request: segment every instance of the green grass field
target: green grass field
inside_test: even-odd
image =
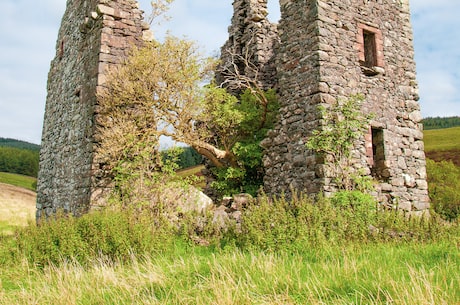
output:
[[[231,243],[222,247],[215,246],[203,247],[177,237],[172,241],[161,241],[153,251],[139,255],[132,254],[128,260],[118,261],[105,257],[95,257],[88,264],[82,264],[67,258],[55,265],[36,264],[23,248],[13,257],[21,238],[13,234],[0,235],[0,305],[19,304],[187,304],[242,305],[262,304],[281,305],[304,304],[392,304],[396,305],[429,304],[460,304],[460,234],[457,228],[452,235],[439,234],[439,238],[423,241],[393,241],[371,242],[342,240],[331,244],[326,241],[313,246],[276,250],[242,249]],[[74,246],[80,248],[80,240],[73,240],[72,230],[59,227],[45,231],[46,225],[31,229],[37,231],[37,235],[21,236],[27,240],[21,247],[31,247],[28,254],[44,244],[50,246],[44,249],[51,252],[60,247],[63,251]],[[440,152],[460,152],[460,128],[424,131],[427,155]],[[97,249],[108,247],[118,243],[123,247],[129,238],[119,238],[118,229],[124,227],[125,221],[115,218],[99,223],[100,219],[96,218],[88,222],[87,228],[103,234]],[[0,182],[33,189],[34,178],[10,174],[0,173]],[[178,173],[183,176],[195,175],[202,168],[196,167]],[[276,233],[276,226],[261,232],[261,238]],[[316,231],[320,235],[328,226],[325,221],[319,221],[326,227],[318,227]],[[331,225],[338,226],[336,217],[329,219]],[[62,239],[54,239],[49,232],[56,232]],[[278,214],[270,214],[270,224]],[[325,215],[315,214],[310,221]],[[416,233],[417,227],[412,227],[410,234]],[[134,231],[141,235],[146,230]],[[438,234],[435,228],[431,234]]]
[[[3,183],[12,185],[28,189],[34,191],[36,190],[35,184],[37,179],[33,177],[25,176],[16,174],[0,172],[0,183]]]
[[[426,152],[437,151],[460,150],[460,127],[455,127],[451,128],[443,129],[428,130],[424,131],[424,136],[425,148]]]
[[[460,166],[460,127],[452,127],[454,128],[440,129],[430,130],[424,131],[424,139],[426,156],[431,159],[435,161],[442,161],[444,160],[451,161],[458,166]]]
[[[0,304],[51,304],[56,305],[89,304],[138,304],[231,305],[276,304],[282,305],[303,304],[392,304],[396,305],[431,304],[460,304],[460,281],[458,275],[460,264],[460,257],[455,246],[446,244],[424,245],[409,244],[400,246],[384,245],[361,245],[324,249],[306,249],[301,252],[266,253],[262,251],[242,251],[235,249],[224,251],[194,247],[177,247],[168,252],[146,257],[133,257],[130,263],[111,263],[99,258],[87,267],[67,261],[60,266],[47,267],[41,270],[21,261],[15,268],[4,270],[0,275]]]

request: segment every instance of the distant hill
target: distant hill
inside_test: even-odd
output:
[[[0,138],[0,172],[14,173],[28,176],[37,177],[39,162],[39,154],[40,146],[35,144],[30,143],[13,139],[4,138]]]
[[[7,138],[1,138],[0,136],[0,147],[10,147],[14,148],[30,150],[35,151],[39,151],[40,149],[40,145],[35,144],[23,141]]]
[[[0,235],[12,234],[17,227],[28,225],[29,221],[34,219],[36,207],[36,193],[30,190],[0,182]]]
[[[460,127],[454,127],[452,128],[429,130],[424,130],[424,139],[426,156],[431,159],[435,161],[440,161],[444,160],[451,161],[458,166],[460,166]]]
[[[430,117],[424,118],[422,122],[425,130],[440,129],[453,127],[460,126],[460,117],[458,116],[454,116],[450,117]]]

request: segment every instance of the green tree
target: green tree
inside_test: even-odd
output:
[[[0,172],[7,172],[25,175],[35,177],[37,177],[38,171],[39,156],[39,152],[30,150],[11,147],[0,147]]]
[[[99,96],[100,110],[100,128],[102,142],[99,151],[105,163],[118,175],[122,172],[124,177],[135,171],[147,176],[162,167],[158,145],[160,136],[168,136],[178,142],[186,143],[200,154],[209,159],[216,168],[215,172],[218,181],[232,183],[231,187],[216,184],[223,195],[235,191],[245,191],[245,186],[249,180],[261,182],[261,149],[258,144],[273,123],[277,106],[274,91],[244,90],[240,99],[212,83],[212,77],[215,66],[215,61],[200,55],[192,42],[167,36],[163,43],[156,42],[146,43],[144,47],[134,50],[124,63],[112,71],[105,88]],[[201,86],[205,82],[209,82],[207,86]]]
[[[460,117],[458,116],[454,116],[452,117],[430,117],[424,118],[422,122],[425,130],[436,129],[448,128],[458,126],[460,126]]]

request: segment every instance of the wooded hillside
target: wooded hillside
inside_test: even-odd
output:
[[[0,138],[0,172],[4,172],[20,174],[35,177],[37,177],[39,160],[39,152],[40,146],[38,145],[22,141],[12,139]]]
[[[458,126],[460,126],[460,117],[458,116],[454,116],[452,117],[429,117],[425,118],[422,122],[425,130],[440,129],[453,127]]]

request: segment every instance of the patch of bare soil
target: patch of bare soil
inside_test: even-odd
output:
[[[27,225],[28,221],[33,220],[35,216],[36,193],[30,190],[6,184],[0,183],[0,226],[6,227],[23,226]]]
[[[426,156],[431,159],[438,162],[443,161],[452,161],[455,165],[460,166],[460,151],[458,150],[449,150],[445,151],[430,151],[426,152]]]

